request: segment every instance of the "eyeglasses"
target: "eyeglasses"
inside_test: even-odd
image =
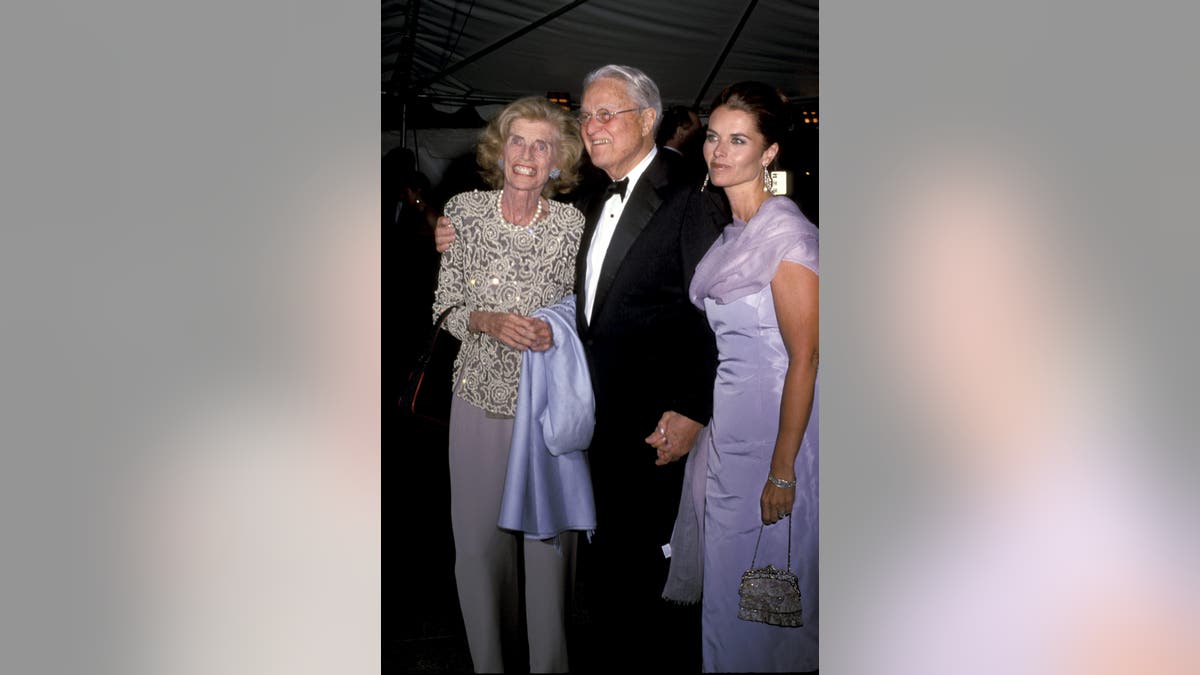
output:
[[[581,126],[586,125],[594,116],[600,124],[604,125],[611,121],[612,118],[619,114],[634,111],[639,111],[643,108],[636,107],[628,109],[612,112],[606,109],[598,109],[595,113],[583,112],[579,112],[577,116],[579,122]]]

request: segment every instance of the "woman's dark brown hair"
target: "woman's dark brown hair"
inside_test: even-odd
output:
[[[764,83],[753,81],[743,81],[731,85],[722,90],[713,101],[710,112],[722,106],[748,113],[755,118],[759,131],[765,139],[765,148],[774,143],[782,143],[790,128],[791,118],[786,98],[773,87]]]

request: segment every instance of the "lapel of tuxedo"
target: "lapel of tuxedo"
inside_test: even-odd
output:
[[[581,335],[587,331],[589,323],[585,309],[587,288],[586,279],[586,268],[589,249],[605,203],[605,193],[601,191],[582,200],[577,205],[585,215],[585,223],[576,260],[575,275],[576,317],[577,327]]]
[[[601,311],[612,284],[630,248],[647,225],[663,201],[660,191],[668,184],[667,167],[660,152],[651,162],[629,196],[606,253],[597,284],[596,296],[593,306],[593,317],[598,316]]]

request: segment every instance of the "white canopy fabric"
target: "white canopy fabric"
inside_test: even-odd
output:
[[[583,77],[593,68],[612,62],[640,67],[656,81],[666,104],[692,104],[748,5],[749,0],[694,0],[662,2],[653,0],[589,0],[422,90],[421,94],[450,102],[473,100],[509,100],[524,95],[568,91],[577,104]],[[701,103],[705,104],[728,83],[749,79],[768,82],[795,99],[818,96],[818,8],[816,0],[759,0]],[[412,72],[413,82],[421,81],[572,2],[568,0],[419,0]],[[382,0],[382,78],[384,91],[394,90],[401,78],[393,79],[411,0]]]

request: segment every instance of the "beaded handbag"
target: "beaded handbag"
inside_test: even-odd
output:
[[[739,619],[786,627],[802,627],[801,596],[797,577],[790,570],[791,528],[788,522],[788,569],[780,570],[769,564],[763,568],[755,568],[759,543],[762,536],[763,526],[761,526],[750,568],[743,573],[739,587]]]

